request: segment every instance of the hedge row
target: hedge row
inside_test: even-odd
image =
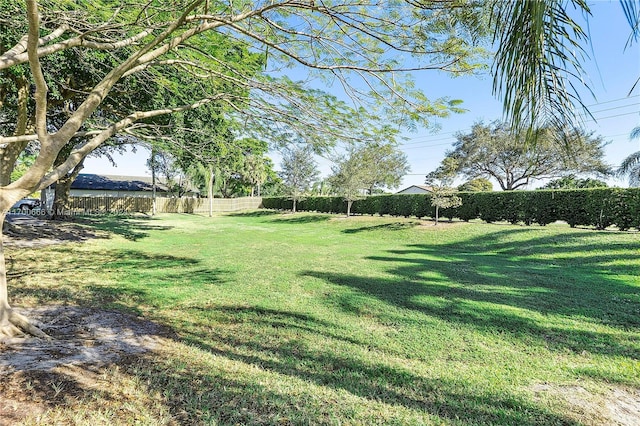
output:
[[[640,188],[596,188],[592,189],[491,192],[458,193],[464,202],[460,207],[441,210],[440,216],[448,218],[457,218],[462,220],[481,219],[487,222],[507,221],[513,223],[537,224],[544,225],[560,220],[566,222],[571,226],[591,226],[601,229],[614,226],[622,230],[633,228],[640,229]],[[395,194],[368,197],[354,202],[352,208],[353,214],[371,214],[412,217],[434,217],[436,211],[431,205],[429,195],[417,194]],[[298,202],[297,209],[301,211],[311,211],[331,213],[346,213],[346,202],[340,197],[308,197]],[[269,209],[287,210],[292,208],[292,201],[284,197],[263,198],[263,207]]]

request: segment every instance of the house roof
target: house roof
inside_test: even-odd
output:
[[[108,175],[86,174],[79,174],[76,179],[71,185],[71,189],[96,190],[125,191],[153,191],[152,178],[147,176],[124,176]],[[157,181],[156,187],[157,191],[168,192],[168,188]]]
[[[399,191],[396,193],[402,193],[413,188],[416,188],[423,191],[427,192],[431,192],[433,188],[431,186],[423,185],[412,185]]]

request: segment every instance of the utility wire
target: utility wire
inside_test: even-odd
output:
[[[409,145],[448,139],[452,139],[452,137],[445,138],[431,139],[433,138],[455,133],[468,131],[472,128],[467,128],[458,130],[430,135],[423,135],[406,139],[414,142],[408,142],[400,144],[404,146]],[[591,107],[609,104],[625,100],[630,100],[636,98],[640,98],[640,95],[635,95],[627,97],[596,103],[586,106]],[[602,112],[626,108],[640,105],[640,103],[634,103],[592,112],[592,114],[596,114]],[[640,111],[623,114],[610,116],[608,117],[596,118],[596,121],[606,119],[627,115],[635,114],[640,112]],[[586,122],[593,122],[593,118],[589,118]],[[417,140],[419,139],[425,139],[423,140]]]
[[[419,147],[434,146],[439,146],[444,144],[430,144],[432,142],[442,141],[445,140],[455,141],[457,139],[452,136],[447,137],[432,139],[427,139],[420,141],[411,142],[405,143],[400,144],[401,147],[410,147],[404,149],[411,149],[416,147],[412,145],[421,145]],[[603,120],[638,114],[640,114],[640,111],[632,111],[632,112],[617,114],[604,117],[597,117],[594,119],[590,119],[584,121],[588,122],[599,122]],[[469,128],[459,131],[465,133],[464,132],[472,129]],[[428,145],[422,145],[420,144],[429,143]],[[450,133],[457,133],[457,131]],[[602,112],[607,110],[603,110]]]

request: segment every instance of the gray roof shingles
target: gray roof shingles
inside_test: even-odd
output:
[[[71,189],[98,190],[123,191],[152,191],[152,177],[128,176],[100,175],[94,174],[79,174],[75,181],[71,184]],[[168,191],[167,187],[159,183],[156,186],[158,191]]]

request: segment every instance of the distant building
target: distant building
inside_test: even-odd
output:
[[[397,194],[428,194],[432,191],[432,187],[424,185],[413,185],[397,192]]]
[[[79,174],[75,181],[71,185],[70,196],[97,196],[120,197],[151,197],[153,192],[152,177],[103,175],[91,174]],[[165,196],[169,193],[169,189],[159,181],[156,185],[156,191],[158,196]]]

